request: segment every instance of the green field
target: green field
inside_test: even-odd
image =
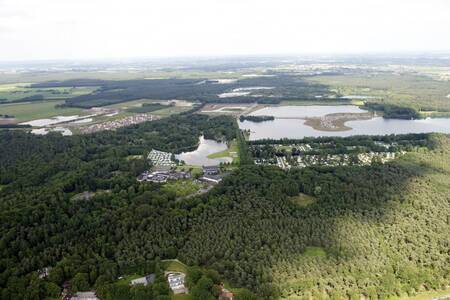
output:
[[[318,76],[307,78],[312,82],[328,85],[332,91],[336,92],[341,95],[360,95],[378,97],[371,99],[365,99],[365,101],[401,106],[415,109],[420,112],[434,112],[446,113],[450,116],[450,102],[447,97],[450,93],[450,85],[448,81],[435,80],[426,76],[386,74],[378,75],[371,74],[369,75],[348,75],[326,76]]]
[[[178,114],[189,110],[191,109],[191,107],[183,106],[170,106],[170,107],[155,111],[152,112],[152,114],[157,115],[163,117],[167,117],[174,114]]]
[[[0,102],[9,102],[19,100],[27,97],[36,96],[42,96],[44,100],[57,100],[69,98],[82,95],[91,93],[99,87],[63,87],[41,88],[29,88],[30,83],[10,83],[8,84],[0,84]]]
[[[304,256],[315,257],[326,257],[326,252],[323,248],[319,247],[307,247],[304,252],[303,254]]]
[[[291,197],[290,200],[291,202],[300,207],[306,207],[316,202],[317,200],[316,198],[305,194],[300,193],[298,196]]]
[[[446,296],[450,299],[450,287],[449,289],[438,291],[433,291],[419,292],[417,295],[411,296],[404,295],[399,297],[390,297],[389,300],[430,300],[432,299],[441,297]]]
[[[157,104],[163,101],[156,100],[144,99],[129,101],[106,106],[105,107],[124,110],[127,112],[121,113],[121,117],[125,114],[129,115],[132,113],[139,113],[138,109],[142,107],[143,104]],[[163,108],[158,110],[151,111],[151,114],[156,115],[163,117],[167,117],[171,115],[180,113],[188,110],[192,108],[191,106],[167,106],[167,108]]]
[[[177,259],[169,259],[165,260],[162,260],[162,266],[166,272],[167,271],[187,273],[187,270],[188,266]]]
[[[4,114],[13,115],[20,122],[28,121],[36,119],[52,117],[62,115],[76,115],[83,114],[83,110],[79,108],[74,108],[70,107],[66,108],[55,108],[56,105],[64,103],[64,101],[40,101],[38,102],[19,103],[13,104],[0,104],[0,114]]]
[[[203,174],[203,170],[202,167],[198,166],[190,165],[182,165],[177,167],[177,171],[190,171],[193,176],[197,175],[201,175]]]
[[[181,181],[175,181],[167,183],[162,188],[165,192],[174,194],[176,198],[177,197],[185,197],[189,195],[191,195],[198,191],[200,187],[197,183],[191,180],[183,180]]]

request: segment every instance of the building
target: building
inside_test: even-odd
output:
[[[133,280],[132,279],[130,285],[134,286],[135,285],[142,285],[146,286],[149,284],[150,284],[154,283],[156,276],[155,274],[150,274]]]
[[[170,287],[174,294],[179,294],[188,292],[184,284],[185,282],[185,274],[183,273],[168,273],[167,275],[167,279]]]
[[[216,184],[222,181],[222,177],[215,175],[206,175],[199,178],[200,181],[212,183]]]
[[[216,166],[203,166],[203,174],[206,175],[216,175],[220,173],[220,168]]]
[[[164,183],[168,181],[169,180],[176,180],[187,179],[191,178],[191,174],[188,172],[166,171],[155,171],[151,173],[147,171],[146,171],[137,177],[138,182],[148,181],[158,183]]]
[[[43,268],[39,270],[38,271],[38,276],[40,279],[44,279],[44,278],[48,277],[49,273],[51,269],[51,267],[47,267]]]
[[[100,300],[95,294],[95,292],[91,292],[93,291],[89,292],[78,292],[73,296],[69,299],[74,300]]]
[[[234,298],[234,294],[230,291],[226,289],[222,286],[221,287],[221,293],[219,297],[219,299],[226,300],[233,300]]]

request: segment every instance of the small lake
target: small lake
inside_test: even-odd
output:
[[[226,150],[227,148],[227,143],[218,142],[213,140],[205,139],[201,135],[198,148],[194,151],[188,152],[184,152],[175,156],[179,160],[183,160],[187,165],[204,166],[213,166],[218,165],[222,162],[231,162],[232,158],[228,157],[213,159],[206,157],[211,154]]]
[[[450,118],[433,118],[414,120],[386,119],[379,117],[375,117],[369,120],[348,121],[345,124],[353,129],[345,131],[320,131],[304,124],[303,117],[319,117],[333,113],[360,113],[367,112],[356,106],[348,105],[342,106],[290,106],[268,107],[256,111],[251,115],[269,115],[280,118],[293,118],[297,117],[299,119],[276,119],[272,121],[258,123],[247,121],[239,122],[239,127],[242,129],[250,130],[250,140],[255,140],[268,138],[272,139],[289,138],[299,139],[306,137],[333,136],[372,135],[401,134],[414,133],[427,133],[431,132],[450,133]]]

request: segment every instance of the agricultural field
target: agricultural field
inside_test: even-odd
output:
[[[0,84],[0,103],[4,102],[27,101],[56,100],[65,99],[73,97],[79,96],[91,93],[97,89],[97,87],[64,87],[42,88],[31,88],[29,83],[12,83],[8,84]]]
[[[5,114],[14,116],[18,122],[23,122],[32,120],[36,119],[47,118],[56,116],[60,116],[77,115],[84,114],[84,110],[79,108],[70,107],[58,108],[56,106],[64,103],[64,101],[46,101],[32,102],[22,103],[0,104],[0,114]]]
[[[406,74],[371,74],[367,75],[345,75],[323,76],[315,76],[308,79],[312,82],[323,84],[329,86],[331,90],[338,94],[346,96],[367,97],[364,101],[376,103],[388,104],[412,108],[425,116],[442,115],[450,115],[450,99],[447,97],[450,93],[450,82],[435,80],[429,77]]]

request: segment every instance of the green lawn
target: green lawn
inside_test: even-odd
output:
[[[177,197],[183,197],[194,194],[195,192],[199,190],[200,186],[195,182],[191,180],[178,180],[180,181],[175,181],[166,183],[162,188],[165,192],[170,192],[174,193]]]
[[[197,175],[201,175],[203,174],[203,170],[202,167],[198,166],[190,165],[180,165],[182,166],[178,166],[176,170],[179,171],[190,171],[193,176]]]
[[[190,299],[189,295],[185,294],[179,294],[175,295],[172,295],[171,298],[173,300],[188,300]]]
[[[315,257],[326,257],[326,252],[323,248],[319,247],[307,247],[304,252],[303,254],[304,256]]]
[[[421,292],[414,296],[406,296],[394,297],[390,297],[389,300],[429,300],[435,298],[446,296],[450,296],[450,287],[449,289],[438,291],[433,291]]]
[[[170,107],[155,111],[152,112],[152,114],[157,115],[163,117],[167,117],[174,114],[178,114],[189,110],[193,107],[185,106],[170,106]]]
[[[29,121],[34,119],[47,118],[62,115],[79,115],[83,113],[83,110],[79,108],[74,108],[70,107],[66,108],[55,108],[56,105],[64,103],[64,101],[44,101],[24,103],[8,104],[0,104],[0,113],[3,114],[13,115],[17,118],[19,122]]]
[[[291,197],[290,200],[291,202],[300,207],[306,207],[316,202],[318,200],[314,197],[301,193],[297,196]]]
[[[163,268],[167,271],[178,272],[187,273],[187,270],[188,266],[181,262],[177,259],[170,259],[166,260],[161,260]]]

